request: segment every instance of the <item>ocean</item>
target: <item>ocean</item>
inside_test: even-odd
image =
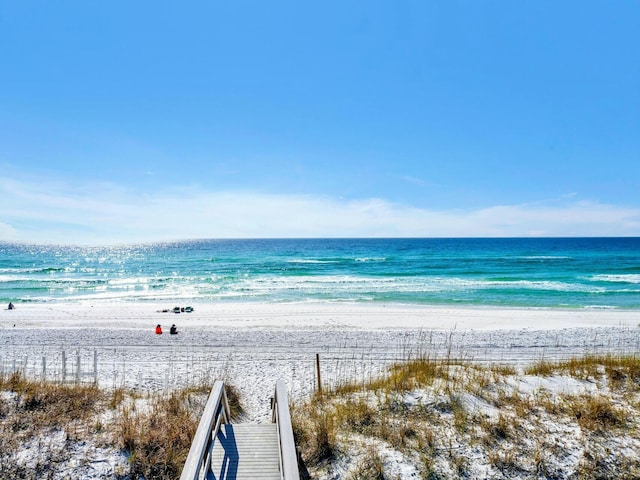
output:
[[[5,303],[90,302],[175,302],[303,302],[307,301],[396,303],[425,305],[490,306],[550,308],[640,309],[640,238],[567,238],[427,239],[293,239],[207,240],[105,247],[49,246],[0,242],[0,301]]]

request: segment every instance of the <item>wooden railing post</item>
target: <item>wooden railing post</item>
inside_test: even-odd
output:
[[[191,447],[181,474],[180,480],[199,480],[203,464],[205,464],[207,471],[210,467],[210,457],[213,443],[218,433],[221,423],[227,422],[230,415],[227,409],[225,398],[224,383],[221,381],[216,381],[212,389],[193,440]],[[204,477],[207,478],[206,472]]]
[[[273,412],[272,419],[277,425],[280,452],[281,472],[281,476],[282,480],[300,480],[298,467],[297,456],[288,402],[287,388],[284,380],[277,380],[274,398]]]

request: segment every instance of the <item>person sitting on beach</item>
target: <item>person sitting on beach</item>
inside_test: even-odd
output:
[[[163,332],[162,333],[162,328],[160,324],[159,323],[156,327],[155,332],[157,334],[162,334]]]
[[[175,324],[173,324],[170,329],[170,334],[173,335],[178,334],[177,328]]]
[[[11,301],[8,306],[8,310],[12,310],[16,308],[15,307]]]

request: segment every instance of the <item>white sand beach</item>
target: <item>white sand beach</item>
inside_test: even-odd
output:
[[[372,330],[383,329],[493,330],[504,329],[535,329],[542,330],[587,327],[637,326],[640,321],[640,312],[634,310],[598,309],[563,310],[557,309],[469,307],[443,307],[393,304],[395,305],[355,303],[258,303],[246,302],[242,303],[212,303],[190,304],[194,309],[192,313],[172,314],[173,304],[132,303],[75,303],[23,304],[10,311],[5,308],[0,317],[0,329],[10,328],[14,322],[19,328],[72,328],[77,327],[149,329],[157,323],[179,323],[184,327],[194,327],[203,329],[230,328],[246,329],[257,328],[284,328],[303,329],[307,328]]]
[[[294,397],[304,396],[316,388],[315,356],[320,354],[322,381],[327,384],[377,375],[390,363],[418,355],[449,355],[474,361],[522,364],[545,358],[561,358],[589,353],[637,353],[640,349],[640,312],[634,311],[585,309],[579,310],[492,308],[460,308],[402,305],[323,303],[266,304],[262,303],[214,303],[192,304],[194,312],[174,314],[172,304],[128,303],[106,304],[58,303],[54,304],[18,304],[15,310],[0,309],[0,364],[5,369],[20,367],[29,375],[52,377],[77,374],[78,363],[84,379],[93,376],[104,386],[123,386],[142,389],[161,389],[221,377],[237,386],[244,397],[248,420],[268,419],[270,397],[277,378],[286,379]],[[166,333],[156,336],[153,328],[160,323]],[[180,334],[168,335],[171,324],[176,324]]]
[[[244,421],[269,422],[270,401],[277,378],[284,378],[294,399],[303,399],[316,389],[316,354],[320,357],[322,385],[376,377],[391,363],[419,356],[448,356],[476,362],[522,366],[541,359],[555,359],[587,354],[638,354],[640,350],[640,312],[611,310],[571,310],[425,307],[421,306],[327,303],[267,304],[249,303],[227,304],[192,304],[193,312],[172,313],[174,305],[146,304],[57,304],[19,304],[15,310],[0,309],[0,371],[19,370],[34,378],[96,381],[105,388],[125,387],[145,392],[165,390],[220,378],[238,387],[245,410]],[[59,478],[80,478],[87,480],[110,478],[127,468],[127,458],[120,450],[104,450],[88,441],[69,446],[71,457],[59,466]],[[559,393],[588,393],[591,383],[562,378],[548,379],[526,376],[515,381],[519,390],[546,388]],[[386,468],[403,478],[417,478],[417,466],[397,453],[384,450]],[[319,479],[346,478],[351,459],[345,455],[329,472],[317,473]],[[563,459],[549,460],[550,464],[570,470],[582,447],[577,443]],[[23,460],[40,454],[40,445],[25,445]],[[625,451],[634,449],[638,444],[631,438],[623,440]],[[483,471],[483,462],[471,459],[468,468]],[[167,334],[172,323],[178,327],[179,335]],[[158,336],[154,331],[157,324],[163,325],[164,333]],[[46,440],[53,445],[65,443],[56,437]],[[562,428],[551,425],[553,432]]]

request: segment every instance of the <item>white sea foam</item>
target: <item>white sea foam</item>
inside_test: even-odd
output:
[[[420,277],[410,276],[387,277],[344,275],[262,276],[256,277],[245,275],[241,277],[205,276],[187,281],[180,277],[135,277],[106,279],[98,278],[75,279],[65,278],[47,278],[40,285],[51,285],[47,295],[29,297],[33,301],[49,301],[54,298],[65,297],[65,301],[84,301],[93,300],[101,302],[121,299],[126,301],[194,298],[204,300],[243,300],[286,301],[299,300],[307,296],[339,301],[375,299],[376,295],[407,295],[461,293],[489,291],[542,291],[601,294],[609,291],[604,286],[544,280],[502,280],[425,276]],[[0,282],[15,281],[16,276],[0,277]]]
[[[51,276],[52,277],[37,278],[13,275],[0,275],[0,282],[4,283],[15,282],[32,282],[42,284],[60,284],[67,283],[90,284],[102,283],[104,280],[100,278],[94,278],[90,277],[82,278],[77,277],[71,278],[67,277]]]
[[[301,264],[329,264],[338,263],[338,261],[334,260],[328,260],[306,259],[291,259],[286,261],[286,263]]]
[[[343,275],[327,275],[321,276],[275,277],[249,279],[234,285],[230,285],[229,289],[236,291],[251,291],[261,294],[272,293],[279,290],[332,291],[338,286],[345,294],[361,292],[437,292],[490,289],[514,289],[548,291],[597,293],[605,292],[605,288],[579,284],[549,281],[531,281],[527,280],[499,281],[441,277],[362,277]]]
[[[14,282],[27,281],[27,277],[20,277],[13,275],[0,275],[0,283],[7,283]]]
[[[532,255],[528,256],[519,256],[514,258],[529,260],[564,260],[572,258],[568,256],[541,255]]]
[[[621,283],[625,283],[640,284],[640,274],[602,274],[600,275],[595,275],[589,278],[589,280],[603,282]]]
[[[124,285],[122,286],[130,285],[134,285],[149,284],[151,280],[147,277],[127,277],[125,278],[117,278],[108,280],[109,285],[115,285],[113,286]]]

